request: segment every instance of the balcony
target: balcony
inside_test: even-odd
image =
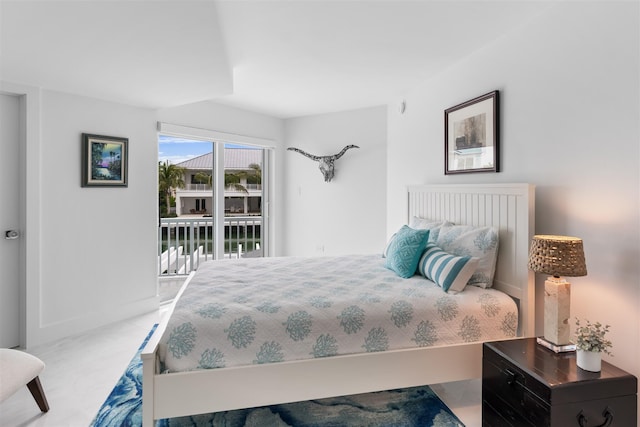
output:
[[[224,254],[216,257],[214,253],[214,225],[212,217],[193,217],[161,218],[158,230],[158,277],[184,276],[197,269],[200,263],[209,260],[219,258],[236,258],[262,256],[261,239],[262,216],[234,216],[224,218]]]

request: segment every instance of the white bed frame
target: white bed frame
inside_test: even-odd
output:
[[[158,327],[142,353],[143,367],[143,426],[150,427],[159,419],[353,394],[477,378],[481,377],[482,343],[472,343],[348,355],[266,364],[164,374],[157,372],[157,347],[166,325],[166,319]],[[534,232],[534,186],[527,184],[497,184],[493,185],[421,185],[408,187],[408,218],[415,216],[437,220],[448,220],[457,224],[492,225],[499,229],[499,254],[494,287],[512,296],[518,302],[520,319],[518,334],[522,336],[534,336],[534,277],[527,267],[528,247]]]

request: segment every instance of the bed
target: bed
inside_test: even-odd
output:
[[[534,231],[534,186],[527,184],[496,184],[492,185],[424,185],[407,187],[408,219],[412,222],[421,219],[440,226],[431,229],[431,235],[456,226],[491,227],[500,237],[491,289],[468,285],[461,293],[450,292],[458,302],[465,298],[477,302],[479,313],[471,315],[467,307],[457,323],[449,323],[452,337],[440,332],[448,327],[432,325],[429,313],[420,312],[420,299],[432,292],[436,298],[450,295],[421,276],[399,278],[397,272],[383,267],[388,261],[379,254],[308,259],[293,257],[208,262],[188,278],[175,301],[172,314],[158,328],[143,351],[143,425],[150,426],[157,419],[415,386],[481,377],[481,342],[508,337],[534,335],[534,276],[527,268],[528,246]],[[211,330],[223,331],[231,344],[224,348],[206,346],[206,335],[201,342],[188,333],[205,329],[189,315],[189,307],[195,303],[205,324],[219,318],[224,326],[213,326]],[[380,311],[394,324],[384,326],[369,317],[380,293],[397,292]],[[237,302],[255,307],[266,318],[224,317]],[[301,291],[293,286],[291,277],[301,277],[299,285],[313,291],[294,304]],[[215,302],[203,302],[208,286],[214,286],[219,297]],[[474,325],[493,325],[487,331],[463,326],[470,316],[476,319]],[[259,284],[263,288],[252,288],[250,277],[267,278],[266,272],[277,272]],[[184,338],[172,338],[173,331],[185,327],[188,338],[186,348]],[[286,297],[269,297],[284,280]],[[234,350],[252,346],[249,356],[232,355]],[[284,315],[284,320],[268,317],[275,309]],[[328,315],[323,311],[329,304],[340,313]],[[209,277],[217,276],[216,285],[207,284]],[[308,265],[309,273],[299,270],[300,265]],[[327,261],[332,266],[330,275],[324,266]],[[374,286],[375,294],[363,286]],[[261,331],[270,335],[253,337]],[[389,333],[393,328],[401,332],[395,335]],[[347,271],[356,271],[355,276],[347,276]],[[187,352],[197,356],[190,359]],[[233,276],[235,270],[243,274]]]

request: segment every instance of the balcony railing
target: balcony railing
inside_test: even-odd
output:
[[[200,184],[192,183],[190,184],[186,184],[182,191],[188,191],[203,192],[208,191],[206,192],[211,192],[213,187],[209,184]]]
[[[182,188],[181,188],[176,191],[183,192],[189,191],[192,192],[211,192],[213,187],[209,184],[204,184],[190,183],[192,184],[187,184]],[[249,191],[262,191],[262,184],[246,184],[242,185]],[[234,186],[226,186],[225,189],[227,191],[234,191]]]
[[[158,276],[164,276],[185,275],[198,268],[200,262],[216,258],[214,248],[214,223],[212,217],[194,218],[162,218],[158,231]],[[261,236],[262,216],[235,216],[224,218],[224,255],[217,258],[234,258],[262,256],[261,245]]]

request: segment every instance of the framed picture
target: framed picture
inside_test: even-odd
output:
[[[82,133],[82,187],[112,187],[116,186],[127,187],[128,176],[128,138],[123,138]]]
[[[494,91],[445,110],[445,174],[469,173],[474,172],[499,172],[499,100],[498,91]]]

